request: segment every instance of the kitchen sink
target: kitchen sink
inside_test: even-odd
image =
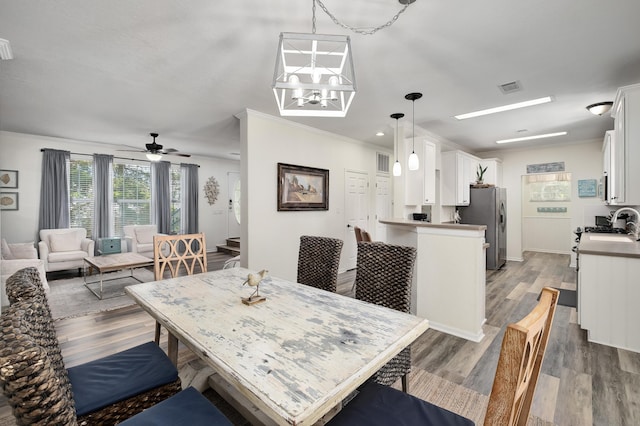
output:
[[[627,235],[596,235],[592,234],[588,236],[591,241],[617,242],[626,242],[631,243],[635,242]]]

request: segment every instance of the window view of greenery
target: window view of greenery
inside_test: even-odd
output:
[[[142,225],[151,223],[151,169],[149,164],[137,164],[113,162],[113,172],[112,227],[115,236],[123,234],[123,226],[130,225]],[[86,229],[88,237],[92,237],[94,211],[93,172],[93,160],[71,159],[69,167],[70,197],[70,222],[72,227],[81,227]],[[170,208],[171,218],[170,233],[181,233],[181,171],[179,165],[172,165],[170,169]]]
[[[69,167],[70,173],[69,178],[70,200],[70,226],[84,228],[87,230],[87,236],[91,238],[93,227],[93,215],[94,217],[93,204],[94,197],[93,190],[93,160],[72,160]]]
[[[114,224],[113,228],[115,235],[123,235],[123,226],[130,225],[142,225],[151,223],[151,187],[150,166],[146,164],[113,163],[113,218]]]

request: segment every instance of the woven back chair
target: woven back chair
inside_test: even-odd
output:
[[[375,242],[363,242],[358,243],[357,258],[357,268],[355,282],[355,295],[356,299],[383,306],[403,312],[409,312],[411,307],[411,288],[416,252],[416,248]],[[407,392],[407,384],[406,375],[410,372],[411,364],[410,347],[407,347],[376,373],[373,380],[384,385],[392,385],[398,378],[402,378],[403,391]]]
[[[196,234],[164,235],[154,235],[153,240],[154,268],[155,281],[161,280],[165,277],[165,273],[169,274],[171,278],[177,277],[181,272],[185,275],[190,275],[207,272],[207,265],[206,244],[204,232]],[[159,344],[161,331],[161,324],[156,321],[154,341]]]
[[[162,379],[155,380],[146,388],[90,410],[82,410],[78,419],[79,424],[115,424],[144,410],[178,392],[181,387],[181,382],[170,362],[158,347],[150,343],[110,356],[102,365],[100,359],[68,370],[65,368],[51,313],[37,269],[27,268],[17,272],[7,279],[7,295],[12,305],[0,315],[0,324],[3,328],[0,347],[1,383],[5,394],[10,401],[19,424],[74,424],[76,411],[73,386],[78,385],[76,391],[84,397],[87,393],[82,383],[72,380],[70,371],[74,370],[74,377],[85,378],[85,371],[93,372],[108,371],[110,365],[117,362],[131,363],[132,356],[147,360],[150,369],[162,371]],[[63,422],[55,420],[64,406],[73,409],[74,421]],[[114,394],[114,390],[105,388],[107,394]],[[150,351],[148,344],[157,349]],[[100,387],[100,380],[95,384]],[[40,407],[39,411],[32,407]]]
[[[534,393],[548,341],[559,294],[558,289],[544,288],[538,304],[528,315],[517,323],[508,325],[504,335],[493,385],[484,422],[484,426],[523,426],[527,424]],[[359,389],[358,395],[349,402],[327,425],[332,426],[349,426],[357,424],[366,424],[370,426],[386,426],[391,424],[416,425],[473,426],[472,421],[436,405],[390,387],[381,385],[370,381]]]
[[[301,236],[298,259],[297,282],[303,284],[332,292],[336,292],[337,288],[337,278],[341,252],[343,245],[343,240],[325,237],[309,236]]]

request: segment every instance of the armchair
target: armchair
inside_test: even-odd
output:
[[[167,235],[158,233],[157,225],[128,225],[123,227],[128,252],[135,252],[153,260],[154,256],[153,239],[154,235]]]
[[[9,243],[3,238],[0,243],[1,245],[1,259],[0,264],[1,268],[0,283],[0,306],[7,306],[9,302],[6,296],[5,285],[7,279],[18,270],[29,267],[34,267],[38,269],[43,286],[47,292],[49,289],[42,260],[38,259],[38,255],[33,242],[27,243],[19,243],[13,244]]]
[[[40,258],[44,264],[44,268],[46,272],[71,269],[77,268],[80,269],[85,265],[83,259],[86,257],[94,256],[94,241],[86,237],[86,229],[82,228],[66,228],[62,229],[42,229],[39,234],[41,240],[38,244]]]

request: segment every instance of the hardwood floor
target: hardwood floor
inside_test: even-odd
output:
[[[640,354],[587,342],[586,333],[578,326],[575,308],[558,306],[548,347],[532,411],[540,420],[559,425],[640,425]],[[539,292],[545,286],[575,289],[575,271],[568,267],[570,256],[527,252],[523,262],[510,262],[501,270],[487,272],[487,321],[484,327],[486,336],[481,343],[474,343],[430,329],[417,340],[412,349],[414,370],[422,370],[484,395],[490,393],[504,330],[507,324],[518,320],[527,314],[536,303]],[[65,364],[70,367],[153,339],[154,322],[144,311],[134,306],[113,311],[61,320],[56,323]],[[355,271],[348,271],[339,275],[338,292],[351,297]],[[219,269],[227,256],[214,253],[209,255],[209,270]],[[188,349],[182,348],[179,355],[181,365],[197,358]],[[10,410],[3,398],[0,402],[0,416]]]

